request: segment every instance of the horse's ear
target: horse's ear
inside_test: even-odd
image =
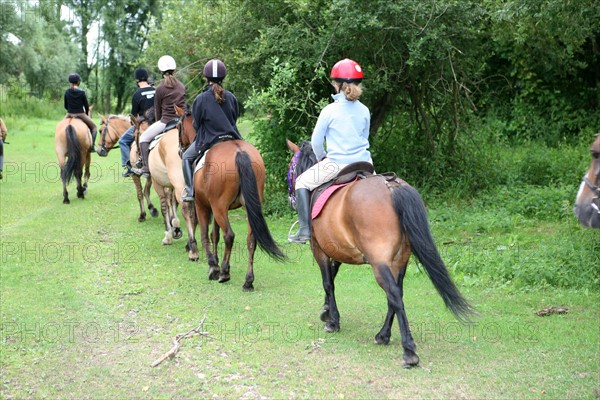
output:
[[[136,118],[133,114],[130,114],[130,117],[131,123],[135,126],[136,130],[139,126],[139,124]]]
[[[180,117],[184,115],[185,111],[183,109],[176,105],[174,105],[176,114]]]
[[[286,139],[287,145],[291,152],[294,153],[298,152],[300,150],[298,146],[294,143],[288,139]]]

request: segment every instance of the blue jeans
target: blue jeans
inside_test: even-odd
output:
[[[126,130],[119,140],[119,143],[121,154],[122,165],[125,166],[130,159],[130,153],[131,145],[134,141],[134,137],[133,135],[135,127],[132,126]]]

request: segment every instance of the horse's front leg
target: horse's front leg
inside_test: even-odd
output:
[[[70,201],[68,197],[67,185],[67,181],[64,170],[65,170],[65,160],[63,156],[62,160],[59,156],[59,163],[61,174],[61,178],[63,186],[63,204],[70,204]]]
[[[155,190],[159,197],[160,201],[161,208],[161,212],[163,217],[163,221],[165,228],[165,236],[162,241],[162,245],[171,245],[173,237],[172,234],[173,228],[172,230],[171,222],[169,198],[170,194],[159,184],[155,182],[154,186]]]
[[[172,189],[168,189],[168,197],[169,215],[173,238],[176,239],[180,239],[182,236],[182,232],[179,219],[177,213],[177,205],[178,205],[175,194]]]
[[[83,187],[87,193],[87,189],[90,176],[90,172],[91,156],[88,152],[84,155],[86,156],[85,160],[85,167],[84,178]]]
[[[323,287],[325,292],[325,303],[322,311],[321,312],[321,320],[326,319],[324,331],[331,332],[340,331],[339,314],[335,298],[334,269],[338,269],[339,269],[339,264],[334,268],[334,263],[315,241],[313,241],[313,255],[319,266],[321,271]],[[328,318],[324,315],[324,314],[328,314]],[[324,309],[328,306],[327,310]]]
[[[156,207],[152,204],[150,197],[150,190],[152,182],[152,178],[147,178],[143,191],[143,195],[146,201],[148,209],[149,210],[152,217],[157,217],[158,215],[158,211]],[[140,202],[142,209],[143,207],[143,201]],[[140,189],[141,187],[141,180],[140,182]],[[145,216],[145,211],[144,214]]]
[[[248,228],[248,234],[246,239],[248,252],[248,266],[245,283],[244,282],[243,289],[245,291],[253,291],[254,289],[253,285],[254,277],[253,267],[254,261],[254,255],[256,248],[257,241],[249,225]]]
[[[195,208],[197,220],[199,226],[201,242],[202,246],[207,257],[207,261],[209,268],[208,272],[209,276],[208,275],[209,280],[214,280],[218,279],[219,273],[219,267],[218,262],[211,250],[210,245],[208,232],[210,219],[210,209],[208,209],[199,204],[196,199]]]
[[[134,184],[136,189],[136,193],[140,210],[140,214],[138,217],[138,221],[143,223],[146,219],[146,213],[144,205],[144,196],[142,188],[141,180],[140,176],[134,174],[133,176],[132,174],[132,180]]]
[[[192,203],[188,202],[182,202],[182,213],[186,222],[187,229],[188,233],[188,241],[186,245],[186,251],[188,251],[188,259],[191,261],[197,261],[199,258],[197,243],[195,238],[196,220],[195,211]]]
[[[330,311],[329,300],[327,294],[325,296],[324,304],[321,311],[320,318],[323,322],[327,322],[330,320],[330,316],[329,309]],[[341,264],[341,262],[333,261],[330,266],[331,270],[332,280],[335,281],[335,278],[339,270],[339,268]]]
[[[219,281],[221,284],[230,280],[230,262],[234,241],[235,235],[230,225],[227,215],[228,210],[223,210],[220,212],[217,210],[212,210],[215,212],[214,217],[213,238],[215,241],[214,245],[216,255],[216,246],[218,242],[219,232],[219,227],[223,232],[223,238],[225,247],[221,264],[221,268],[219,276]]]

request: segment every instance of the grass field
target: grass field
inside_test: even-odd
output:
[[[242,292],[246,263],[244,212],[232,213],[236,235],[231,281],[224,284],[208,281],[206,261],[188,262],[183,239],[171,246],[162,246],[163,228],[161,217],[137,223],[138,207],[132,182],[122,177],[118,153],[93,158],[92,178],[85,201],[76,198],[74,184],[70,185],[71,205],[62,205],[62,190],[53,147],[53,128],[56,121],[36,120],[29,127],[21,120],[13,120],[5,150],[4,180],[0,182],[0,324],[0,398],[335,398],[495,398],[600,398],[600,297],[593,285],[581,289],[506,284],[497,286],[465,273],[455,274],[457,284],[481,314],[474,325],[464,326],[453,319],[425,275],[412,262],[405,283],[405,305],[422,364],[417,368],[402,370],[402,350],[397,324],[389,346],[377,346],[372,341],[381,326],[387,307],[383,291],[378,287],[368,266],[343,266],[336,281],[342,331],[327,335],[318,316],[323,298],[320,275],[307,246],[294,246],[284,243],[292,218],[268,219],[271,231],[290,259],[287,263],[275,263],[258,251],[255,264],[255,293]],[[512,217],[499,211],[449,206],[430,208],[433,232],[451,269],[465,271],[466,265],[527,268],[545,262],[555,271],[556,246],[597,246],[600,232],[581,229],[574,220],[552,223]],[[204,334],[183,340],[178,354],[155,368],[150,365],[173,346],[173,337],[197,326],[205,315]],[[568,307],[569,313],[540,317],[534,312],[552,306]],[[579,259],[597,271],[599,258]]]

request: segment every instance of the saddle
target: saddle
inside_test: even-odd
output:
[[[165,127],[162,132],[157,135],[152,141],[149,146],[149,151],[156,147],[158,144],[160,140],[165,134],[167,132],[175,128],[176,128],[177,123],[179,122],[179,118],[175,118],[167,123]]]
[[[334,179],[321,185],[312,191],[311,196],[311,216],[314,220],[320,213],[327,201],[335,191],[360,179],[364,179],[374,175],[374,168],[372,164],[367,162],[357,162],[348,165],[342,169]]]

